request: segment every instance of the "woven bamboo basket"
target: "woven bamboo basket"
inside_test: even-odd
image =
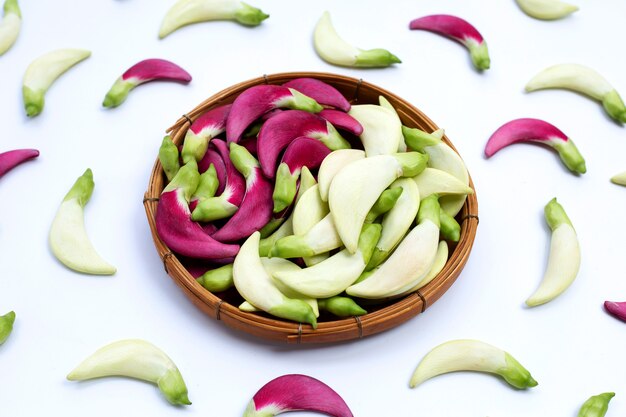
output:
[[[461,236],[459,242],[452,248],[446,265],[436,278],[420,290],[402,298],[376,306],[368,306],[368,314],[358,317],[335,320],[330,317],[326,321],[321,317],[316,330],[307,324],[296,323],[275,318],[268,315],[243,312],[237,307],[242,300],[236,293],[213,294],[198,284],[176,256],[159,238],[156,231],[155,216],[159,197],[165,185],[165,177],[158,157],[150,175],[149,185],[144,197],[144,206],[156,248],[163,261],[165,270],[195,305],[207,314],[232,328],[266,339],[290,343],[329,343],[357,339],[390,329],[423,312],[446,292],[460,274],[468,259],[474,240],[478,223],[477,201],[475,193],[469,196],[457,219],[461,225]],[[316,78],[335,87],[354,104],[378,103],[378,96],[383,95],[395,107],[404,125],[431,132],[437,129],[436,125],[424,114],[405,100],[386,90],[359,79],[328,73],[293,72],[267,75],[234,85],[214,95],[183,116],[167,130],[176,144],[180,145],[190,124],[208,109],[232,102],[241,92],[252,86],[262,84],[282,84],[295,78],[306,77]],[[454,149],[445,135],[443,140]],[[474,187],[470,178],[470,187]]]

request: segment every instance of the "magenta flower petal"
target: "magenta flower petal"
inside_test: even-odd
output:
[[[558,141],[567,142],[569,139],[563,132],[554,126],[542,120],[529,118],[521,118],[506,123],[496,130],[489,139],[485,148],[485,156],[490,157],[503,148],[512,144],[519,142],[526,142],[530,141],[544,143],[549,143],[552,141]]]
[[[169,61],[161,59],[146,59],[134,65],[130,68],[119,78],[115,82],[106,95],[102,105],[109,108],[116,107],[125,101],[130,91],[137,86],[144,83],[156,80],[173,81],[184,83],[189,83],[192,78],[189,73],[179,66]]]
[[[258,155],[257,146],[258,144],[257,137],[250,137],[242,139],[239,143],[239,144],[247,149],[252,155],[256,156]]]
[[[426,16],[412,20],[410,23],[410,30],[426,30],[441,34],[463,43],[467,39],[472,39],[481,44],[484,40],[482,36],[475,27],[463,19],[452,15],[439,14],[435,15]]]
[[[274,85],[256,85],[245,90],[234,100],[227,123],[226,130],[227,141],[237,143],[250,124],[268,112],[278,108],[287,108],[298,109],[313,112],[318,112],[322,110],[322,106],[310,98],[297,91],[286,87]]]
[[[244,178],[238,171],[232,163],[228,146],[223,140],[217,139],[211,141],[211,145],[214,147],[224,163],[226,170],[226,176],[222,193],[219,196],[208,198],[198,203],[192,213],[192,220],[206,222],[217,220],[230,217],[238,210],[243,200],[246,190],[246,182]],[[221,188],[221,183],[217,191]],[[207,152],[212,150],[210,148]]]
[[[16,149],[18,150],[13,150],[2,153],[0,153],[0,178],[9,171],[18,165],[24,162],[39,156],[39,151],[35,149]]]
[[[130,67],[121,77],[123,81],[133,81],[139,83],[143,83],[155,80],[164,80],[177,81],[187,83],[191,81],[192,79],[191,75],[181,67],[169,61],[161,59],[146,59]]]
[[[331,388],[319,380],[305,375],[290,374],[281,376],[267,383],[255,394],[244,413],[244,417],[257,417],[274,416],[285,412],[301,410],[320,412],[335,417],[353,417],[353,414],[343,399]]]
[[[623,321],[626,321],[626,302],[617,302],[605,301],[604,306],[607,312],[613,316]]]
[[[337,128],[348,132],[357,136],[360,136],[363,132],[363,127],[355,118],[344,112],[336,110],[330,109],[324,109],[318,115],[330,122],[333,126]]]
[[[347,100],[337,89],[330,85],[319,80],[311,78],[297,78],[282,85],[286,87],[292,88],[314,99],[320,104],[330,106],[343,111],[346,112],[350,110],[351,106]]]
[[[187,257],[210,260],[235,256],[239,250],[239,246],[221,243],[207,235],[199,224],[191,220],[188,203],[185,199],[183,188],[176,189],[162,193],[160,197],[156,215],[156,226],[160,239],[173,251]]]
[[[224,105],[212,109],[206,112],[196,119],[190,126],[189,130],[195,134],[195,135],[210,139],[220,134],[225,131],[226,121],[230,112],[231,105]]]
[[[215,167],[219,184],[219,185],[215,195],[219,195],[223,193],[225,187],[227,175],[226,170],[226,166],[222,158],[219,153],[212,149],[208,149],[202,159],[198,163],[198,169],[200,174],[206,172],[209,168],[212,163]]]
[[[191,159],[195,159],[198,163],[203,157],[207,150],[211,140],[225,131],[227,118],[230,112],[231,105],[224,105],[212,109],[206,112],[193,122],[187,131],[185,136],[181,153],[183,163],[188,163]]]
[[[263,174],[257,160],[242,146],[232,143],[230,147],[233,162],[246,178],[246,189],[244,198],[236,213],[218,230],[211,236],[215,239],[224,242],[233,242],[247,237],[259,230],[269,222],[272,216],[272,199],[273,185]]]
[[[228,145],[222,140],[215,140],[211,142],[221,156],[226,168],[226,182],[225,189],[222,195],[226,198],[228,202],[238,207],[239,207],[244,197],[246,188],[246,182],[244,177],[237,171],[230,158],[230,153],[228,149]]]
[[[277,167],[278,158],[282,151],[293,141],[299,137],[304,136],[318,140],[332,150],[346,148],[350,146],[327,121],[317,115],[298,110],[284,111],[265,122],[258,135],[257,144],[258,157],[264,174],[269,178],[274,178]]]
[[[272,183],[262,175],[260,168],[255,168],[255,175],[256,179],[251,183],[239,208],[235,214],[229,219],[225,225],[211,236],[215,239],[224,242],[234,242],[244,238],[259,230],[269,222],[272,216],[272,204],[271,206],[273,188]]]
[[[287,147],[283,155],[282,161],[275,175],[275,182],[273,196],[274,204],[273,213],[280,213],[291,205],[295,198],[297,190],[297,183],[302,167],[306,167],[312,169],[318,168],[324,159],[331,151],[328,147],[318,140],[306,137],[299,137],[292,141]]]
[[[411,21],[409,26],[411,30],[424,30],[440,34],[457,41],[467,47],[470,52],[473,64],[480,70],[487,70],[490,66],[490,60],[486,44],[482,36],[475,27],[463,19],[455,16],[441,14],[421,17]]]
[[[313,169],[318,168],[323,160],[331,151],[328,147],[318,140],[307,137],[298,137],[289,144],[282,157],[282,162],[286,163],[289,167],[292,174],[297,170],[299,171],[303,166]]]
[[[485,148],[485,155],[489,158],[503,148],[512,144],[520,142],[532,142],[541,143],[551,147],[557,151],[564,164],[572,171],[576,173],[582,173],[586,172],[586,167],[584,159],[572,141],[560,130],[554,126],[542,120],[529,118],[523,118],[514,120],[504,124],[494,132],[488,141]]]

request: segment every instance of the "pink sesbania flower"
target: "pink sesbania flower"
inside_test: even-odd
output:
[[[130,91],[137,86],[144,83],[156,80],[160,80],[177,81],[183,83],[189,83],[192,78],[190,74],[179,66],[169,61],[161,59],[146,59],[132,66],[119,78],[115,82],[106,95],[102,106],[109,108],[117,107],[125,101]]]

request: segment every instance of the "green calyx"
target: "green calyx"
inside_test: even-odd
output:
[[[326,122],[327,128],[327,136],[317,137],[322,143],[332,150],[346,149],[350,149],[351,147],[350,143],[340,135],[340,134],[337,130],[330,122]]]
[[[241,2],[239,7],[235,13],[234,18],[236,21],[244,25],[251,26],[258,26],[261,22],[270,17],[259,9],[251,6],[243,2]]]
[[[169,402],[174,405],[192,405],[188,397],[188,391],[184,381],[178,369],[174,368],[167,371],[157,382],[159,388]]]
[[[259,245],[259,256],[262,257],[269,257],[270,255],[271,250],[275,243],[279,238],[273,237],[273,235],[271,235],[266,238],[260,240]]]
[[[438,145],[441,141],[441,139],[431,134],[416,128],[410,128],[403,125],[402,128],[402,132],[406,143],[409,148],[416,151],[423,151],[426,147]]]
[[[284,162],[280,164],[276,173],[276,177],[273,195],[274,206],[273,211],[275,213],[279,213],[291,205],[295,198],[297,190],[297,181],[301,170],[296,170],[296,172],[292,174],[288,165]]]
[[[234,285],[233,278],[233,264],[229,264],[218,268],[208,271],[198,278],[197,282],[210,292],[220,292],[225,291]]]
[[[368,272],[373,272],[374,269],[385,261],[389,257],[390,251],[382,250],[376,247],[373,252],[371,257],[365,269]]]
[[[248,404],[247,408],[244,412],[243,417],[274,417],[275,415],[275,411],[271,410],[266,410],[262,409],[260,410],[256,410],[256,407],[253,399]]]
[[[335,296],[330,298],[317,300],[319,308],[329,312],[339,317],[345,317],[358,316],[367,314],[367,311],[360,307],[352,298],[339,296]]]
[[[379,49],[364,50],[360,51],[356,58],[355,66],[360,67],[387,67],[393,64],[399,63],[403,62],[399,58],[391,53],[387,50],[378,48]]]
[[[374,252],[370,260],[370,263],[368,263],[368,267],[366,267],[366,271],[363,272],[357,279],[353,284],[354,285],[363,281],[370,277],[376,270],[374,265],[371,269],[367,269],[372,262],[376,254],[377,248],[375,248]]]
[[[362,254],[365,265],[369,263],[371,257],[375,249],[381,234],[382,230],[382,226],[379,224],[364,224],[359,238],[358,245],[358,249]]]
[[[317,182],[314,176],[306,166],[303,166],[301,170],[300,179],[300,184],[297,197],[296,198],[296,202],[300,196],[307,190],[317,184]]]
[[[518,361],[509,354],[505,352],[505,359],[506,365],[504,368],[497,370],[497,373],[505,379],[512,386],[519,389],[525,389],[539,385],[532,377],[529,371],[524,368]]]
[[[611,392],[601,394],[597,395],[591,397],[582,405],[580,411],[579,409],[578,417],[604,417],[607,413],[610,400],[615,396],[615,393]]]
[[[316,255],[315,251],[308,245],[303,236],[290,235],[282,238],[276,241],[275,242],[269,253],[269,257],[289,258],[308,257]]]
[[[251,176],[255,168],[260,167],[259,163],[249,151],[244,147],[232,142],[230,145],[230,158],[233,164],[238,171],[247,179]]]
[[[192,197],[192,200],[204,200],[208,198],[214,197],[219,185],[219,183],[216,170],[213,164],[210,164],[209,168],[203,173],[200,176],[199,184]]]
[[[456,220],[456,219],[440,208],[439,218],[440,222],[440,232],[443,238],[450,241],[454,242],[458,242],[460,238],[460,232],[461,228],[460,224]]]
[[[569,170],[575,173],[582,174],[586,172],[586,166],[585,161],[574,143],[571,139],[566,140],[565,142],[561,141],[556,142],[553,146],[559,154],[560,158]]]
[[[397,159],[401,166],[402,172],[402,177],[413,177],[418,175],[425,170],[429,158],[428,154],[424,154],[417,152],[408,152],[404,153],[398,153],[391,155]]]
[[[440,205],[438,200],[439,196],[437,194],[433,194],[421,200],[417,216],[418,225],[427,220],[428,220],[435,224],[438,227],[440,227],[440,214],[441,210]]]
[[[192,195],[197,188],[200,180],[200,176],[197,165],[195,161],[191,161],[183,166],[177,173],[169,184],[164,188],[163,193],[178,189],[182,189],[183,195],[186,201],[190,201]]]
[[[270,257],[270,252],[275,243],[280,239],[288,236],[293,235],[292,220],[290,216],[285,222],[269,236],[260,240],[259,245],[259,257]]]
[[[0,317],[0,346],[7,340],[13,329],[14,322],[16,317],[15,312],[12,311]]]
[[[191,216],[192,220],[197,221],[208,222],[225,218],[232,216],[237,211],[238,207],[227,201],[222,195],[218,197],[213,197],[200,201],[193,211]]]
[[[486,70],[490,68],[490,59],[486,42],[482,41],[484,42],[478,43],[469,43],[468,46],[470,53],[471,59],[474,66],[479,70]]]
[[[5,15],[6,14],[11,13],[15,14],[19,17],[22,18],[21,11],[18,4],[17,0],[5,0],[4,7],[3,7]]]
[[[121,78],[118,78],[110,89],[107,93],[102,103],[103,107],[108,108],[113,108],[118,106],[123,103],[126,99],[129,93],[137,84],[131,82],[125,81]]]
[[[28,87],[24,86],[22,89],[24,106],[28,117],[34,117],[40,114],[44,107],[45,101],[44,99],[45,95],[45,91],[39,90],[33,90]]]
[[[573,226],[570,220],[562,206],[557,202],[556,198],[554,198],[544,207],[544,215],[547,223],[552,231],[553,231],[561,225],[565,223],[573,227]]]
[[[606,94],[602,101],[602,105],[606,111],[612,118],[621,123],[626,123],[626,107],[622,99],[616,90],[613,90],[607,94]]]
[[[174,144],[170,136],[168,135],[163,139],[158,155],[161,164],[168,180],[171,181],[174,177],[180,168],[178,147]]]
[[[311,306],[302,300],[296,299],[292,299],[285,297],[283,303],[267,310],[268,313],[278,317],[302,323],[309,323],[315,330],[317,327],[317,320],[314,312]]]
[[[271,235],[276,229],[282,225],[285,220],[284,216],[279,218],[274,218],[269,221],[263,228],[259,230],[262,239],[263,239]]]
[[[198,162],[203,158],[208,148],[209,144],[209,139],[201,137],[195,134],[189,129],[186,134],[185,138],[183,142],[183,147],[181,153],[183,163],[186,163],[193,159]]]
[[[93,180],[93,175],[91,169],[88,168],[84,173],[84,174],[77,179],[72,187],[66,195],[63,201],[67,201],[72,199],[76,199],[81,207],[84,207],[88,202],[93,192],[95,184]]]
[[[365,223],[372,223],[381,215],[391,210],[395,205],[397,201],[401,195],[403,191],[403,187],[394,187],[394,188],[385,190],[376,201],[370,210],[365,219]]]
[[[305,95],[294,89],[288,88],[292,94],[292,99],[289,108],[294,109],[306,111],[313,113],[319,113],[322,109],[323,111],[323,107],[313,99]]]
[[[245,138],[252,137],[256,137],[260,131],[260,130],[264,123],[263,121],[255,123],[254,123],[247,128],[247,130],[243,133],[243,137]]]

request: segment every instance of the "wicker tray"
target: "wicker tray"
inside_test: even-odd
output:
[[[396,326],[423,312],[446,292],[460,274],[468,259],[474,240],[478,223],[477,199],[475,193],[469,196],[457,219],[461,225],[461,236],[459,242],[451,250],[448,262],[438,276],[423,288],[403,298],[378,306],[363,316],[324,322],[321,316],[317,329],[313,329],[310,325],[281,320],[265,315],[240,311],[237,304],[241,301],[236,294],[227,293],[216,295],[199,285],[177,258],[159,238],[156,231],[155,216],[159,196],[165,185],[165,177],[160,163],[157,157],[150,178],[149,185],[144,197],[144,205],[156,248],[163,261],[166,271],[196,306],[209,315],[231,327],[262,338],[290,343],[327,343],[351,340],[378,333]],[[303,77],[313,77],[332,85],[353,103],[378,103],[378,95],[384,95],[396,109],[404,125],[431,132],[437,129],[436,125],[418,109],[399,97],[381,88],[358,79],[340,75],[325,73],[300,72],[268,75],[234,85],[216,94],[183,116],[168,130],[175,144],[181,144],[188,128],[193,121],[210,108],[231,102],[244,90],[257,84],[282,84],[293,79]],[[444,141],[455,149],[445,136]],[[470,178],[470,187],[474,187]]]

